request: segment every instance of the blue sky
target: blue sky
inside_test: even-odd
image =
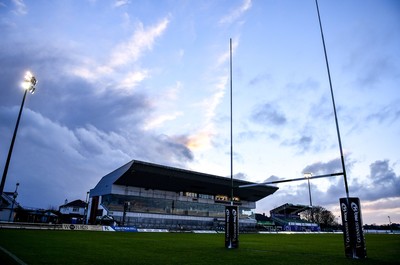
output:
[[[18,199],[23,206],[46,208],[63,204],[64,200],[85,199],[86,191],[94,187],[102,176],[134,159],[230,177],[229,38],[233,39],[233,125],[234,177],[256,182],[303,177],[302,172],[311,172],[315,175],[341,171],[340,156],[315,2],[311,0],[294,1],[254,1],[249,0],[225,1],[46,1],[0,0],[0,160],[5,162],[23,93],[19,85],[26,70],[31,70],[39,80],[36,93],[27,97],[6,184],[6,190],[14,190],[16,182],[20,182]],[[400,3],[396,1],[334,1],[320,0],[319,4],[326,42],[348,176],[350,195],[361,199],[364,223],[388,224],[388,217],[400,224],[400,156],[398,136],[400,132]],[[338,199],[345,196],[343,177],[311,180],[313,204],[323,206],[338,215]],[[305,181],[279,185],[277,193],[257,203],[257,212],[269,214],[269,210],[284,203],[308,204],[308,189]]]

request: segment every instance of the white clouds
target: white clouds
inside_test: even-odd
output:
[[[164,93],[163,92],[163,97],[169,101],[173,101],[178,99],[178,95],[180,91],[181,91],[183,86],[181,82],[179,81],[177,81],[175,85],[176,86],[174,86],[170,88]]]
[[[252,117],[253,121],[262,124],[266,126],[281,126],[287,123],[287,119],[284,113],[285,112],[282,112],[277,104],[271,103],[265,103],[265,104],[258,106],[257,107],[253,112]]]
[[[214,137],[218,136],[218,133],[215,119],[218,113],[218,106],[219,108],[226,97],[226,90],[229,86],[230,77],[229,72],[230,50],[227,49],[218,55],[217,54],[214,65],[208,69],[212,74],[211,78],[207,80],[210,84],[209,92],[206,99],[203,100],[200,105],[204,118],[203,127],[188,137],[187,146],[193,150],[206,150],[212,147],[212,144]],[[239,45],[239,40],[235,39],[232,42],[232,55]],[[228,48],[230,46],[224,46]]]
[[[229,75],[225,73],[217,77],[211,84],[212,89],[211,92],[206,99],[204,99],[200,106],[204,111],[201,113],[204,115],[204,119],[203,126],[198,130],[194,133],[188,136],[187,146],[193,150],[202,150],[209,149],[211,146],[212,140],[217,134],[214,117],[217,115],[217,109],[220,105],[225,95],[225,91],[228,84],[229,79]]]
[[[119,7],[129,4],[130,4],[130,1],[128,0],[116,0],[114,4],[114,7],[118,8]]]
[[[148,70],[140,70],[138,71],[134,71],[126,74],[124,78],[119,82],[118,87],[118,88],[125,89],[129,90],[135,87],[141,82],[145,79],[149,77],[149,73]]]
[[[122,42],[116,45],[114,49],[110,52],[108,64],[100,64],[91,59],[83,59],[81,64],[76,66],[70,70],[71,73],[84,79],[89,82],[98,84],[99,91],[103,91],[105,86],[113,88],[121,89],[129,93],[139,84],[144,80],[149,77],[149,70],[140,68],[140,64],[138,61],[144,54],[152,49],[157,38],[160,37],[167,28],[169,22],[169,18],[164,18],[158,23],[152,26],[145,28],[142,23],[139,23],[134,32],[128,41]],[[134,67],[134,71],[130,70]]]
[[[154,26],[145,29],[142,23],[139,23],[133,35],[129,41],[119,44],[114,50],[111,55],[111,59],[109,63],[110,67],[114,68],[116,67],[125,65],[132,62],[136,62],[140,58],[144,51],[151,50],[154,44],[155,39],[161,35],[165,31],[167,27],[169,22],[169,18],[164,18],[162,21]]]
[[[217,68],[222,66],[225,64],[230,61],[230,50],[228,49],[224,52],[217,58],[216,65]],[[239,39],[237,38],[233,39],[232,40],[232,54],[234,54],[239,44]]]
[[[159,127],[165,123],[165,122],[174,120],[178,117],[183,115],[183,113],[181,112],[176,112],[169,114],[161,115],[149,120],[144,124],[143,129],[146,130],[151,130],[156,128]]]
[[[252,4],[251,0],[244,0],[241,6],[238,7],[232,10],[231,10],[229,14],[220,19],[219,23],[222,24],[230,24],[240,18],[247,10],[251,8]]]
[[[23,0],[12,0],[14,4],[16,7],[16,8],[13,12],[18,15],[26,15],[28,12],[27,8]]]

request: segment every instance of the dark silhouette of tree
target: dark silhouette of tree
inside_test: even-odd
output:
[[[328,210],[321,206],[314,206],[310,209],[306,210],[300,214],[301,218],[310,222],[313,222],[319,224],[321,228],[323,228],[336,227],[338,224],[335,219],[335,217],[332,212]]]

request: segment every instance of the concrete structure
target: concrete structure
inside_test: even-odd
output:
[[[88,223],[93,224],[98,223],[103,219],[111,219],[120,225],[133,226],[140,228],[155,228],[175,230],[222,229],[224,225],[224,218],[225,206],[231,204],[231,179],[223,177],[170,167],[134,160],[106,175],[100,181],[90,192]],[[257,201],[275,192],[279,188],[265,185],[241,189],[236,187],[253,183],[241,180],[234,180],[234,204],[239,206],[240,214],[240,230],[254,229],[256,224],[253,212]]]
[[[310,232],[317,232],[321,230],[318,224],[301,219],[299,214],[306,210],[311,210],[312,207],[304,205],[298,205],[294,204],[286,203],[270,211],[271,219],[278,226],[282,228],[278,228],[286,231],[296,231],[301,232],[305,231]]]

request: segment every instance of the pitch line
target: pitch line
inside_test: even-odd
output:
[[[16,262],[20,265],[28,265],[16,256],[4,248],[0,246],[0,250],[5,253],[10,257]]]

